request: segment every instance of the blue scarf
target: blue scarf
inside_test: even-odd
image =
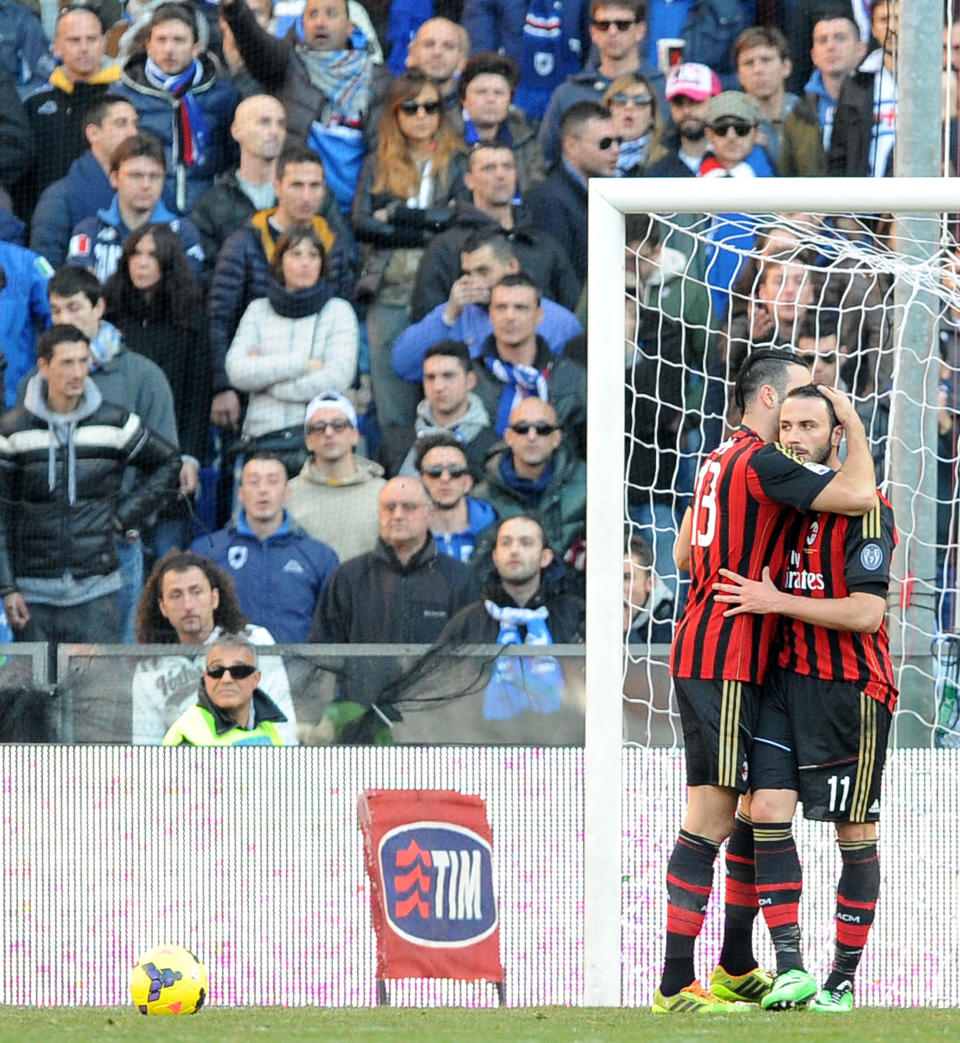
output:
[[[512,452],[503,452],[500,463],[500,474],[513,493],[521,497],[532,507],[537,507],[552,478],[555,466],[553,457],[549,460],[540,477],[535,479],[521,477],[516,473]]]
[[[484,364],[494,377],[506,385],[500,397],[495,420],[495,429],[499,436],[503,434],[509,423],[509,417],[514,407],[526,397],[537,396],[541,401],[549,402],[549,390],[546,376],[539,370],[532,366],[508,364],[495,355],[484,357]]]
[[[528,710],[544,714],[557,712],[561,707],[563,691],[563,674],[558,660],[552,656],[521,657],[503,656],[496,660],[484,697],[484,718],[488,720],[504,720],[518,716]],[[489,599],[484,604],[487,612],[500,626],[496,644],[550,645],[554,643],[547,622],[549,611],[546,606],[530,609],[511,606],[499,606]],[[525,637],[521,636],[521,628],[526,629]]]

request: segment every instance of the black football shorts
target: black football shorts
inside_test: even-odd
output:
[[[711,785],[732,788],[742,793],[746,791],[748,784],[748,760],[758,712],[759,688],[745,682],[680,678],[674,677],[674,687],[683,728],[688,786]]]
[[[887,707],[848,682],[827,681],[774,668],[765,684],[750,762],[750,787],[753,791],[764,789],[791,789],[798,792],[806,819],[841,822],[875,822],[879,818],[881,783],[892,716]]]

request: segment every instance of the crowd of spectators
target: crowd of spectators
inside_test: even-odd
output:
[[[0,591],[15,638],[110,640],[154,639],[142,628],[147,590],[184,643],[245,631],[253,642],[432,642],[460,612],[514,622],[565,594],[564,640],[583,631],[570,614],[585,586],[587,179],[594,177],[755,177],[889,174],[896,129],[897,0],[568,0],[550,5],[520,0],[465,0],[416,6],[346,0],[306,0],[298,14],[275,21],[269,0],[159,2],[125,12],[94,0],[62,7],[48,37],[29,4],[1,0],[0,22],[0,336],[8,412],[0,423]],[[695,455],[737,418],[725,393],[743,358],[759,344],[799,345],[818,369],[877,406],[887,393],[889,323],[864,321],[854,331],[812,302],[869,302],[877,287],[819,257],[827,276],[814,282],[787,230],[752,228],[745,234],[761,263],[742,265],[743,223],[717,221],[705,247],[662,237],[655,220],[628,222],[627,406],[631,516],[640,534],[625,545],[625,632],[663,641],[679,588],[670,544]],[[42,545],[24,520],[53,511],[77,530],[94,529],[101,552],[88,582],[67,543]],[[514,515],[532,519],[535,578],[509,583],[507,552],[497,559],[498,525]],[[168,611],[164,577],[196,579],[208,601],[199,639],[186,638]],[[168,479],[163,497],[130,447],[127,412],[151,434],[150,453]],[[124,437],[109,451],[74,434],[112,403]],[[46,401],[47,375],[89,357],[90,380]],[[111,483],[80,491],[88,455],[109,455]],[[179,699],[141,731],[157,741],[186,703]],[[37,336],[52,323],[57,329],[34,376]],[[43,628],[49,607],[71,617],[71,629]],[[104,626],[100,601],[116,596],[116,625]],[[956,77],[954,48],[945,47],[945,76]],[[214,613],[222,598],[236,609],[221,623]],[[289,719],[287,695],[266,691]],[[39,449],[23,432],[49,430]],[[174,564],[143,586],[150,567]]]

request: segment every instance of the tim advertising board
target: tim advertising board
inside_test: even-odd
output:
[[[378,951],[378,978],[434,977],[475,980],[503,981],[503,970],[499,953],[499,927],[492,868],[492,839],[484,802],[477,796],[439,790],[373,790],[362,793],[357,805],[364,838],[366,869],[371,882],[372,911]]]

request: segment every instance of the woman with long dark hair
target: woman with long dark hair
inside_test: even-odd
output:
[[[117,271],[105,285],[106,319],[120,330],[128,347],[158,363],[166,376],[172,390],[180,451],[194,460],[181,470],[180,499],[162,514],[157,526],[154,550],[158,557],[174,546],[183,547],[190,544],[188,497],[196,491],[199,483],[198,467],[207,455],[209,434],[210,362],[206,320],[200,294],[178,236],[165,223],[143,225],[126,238]]]
[[[244,452],[267,451],[279,453],[291,477],[299,472],[307,456],[304,440],[304,416],[307,403],[316,395],[325,390],[344,392],[351,387],[356,374],[359,349],[359,327],[351,304],[334,295],[333,284],[326,279],[326,255],[322,241],[311,227],[289,230],[277,241],[268,296],[252,301],[244,313],[226,357],[226,372],[233,386],[250,394],[243,426]]]
[[[421,254],[433,235],[452,221],[455,194],[466,168],[464,144],[449,125],[438,86],[418,69],[410,69],[397,78],[380,124],[377,153],[367,155],[354,199],[352,219],[357,239],[367,245],[365,266],[357,285],[357,299],[367,304],[366,327],[370,350],[370,370],[379,421],[382,427],[411,423],[419,397],[418,388],[396,377],[390,369],[390,349],[394,340],[410,323],[410,301]]]

